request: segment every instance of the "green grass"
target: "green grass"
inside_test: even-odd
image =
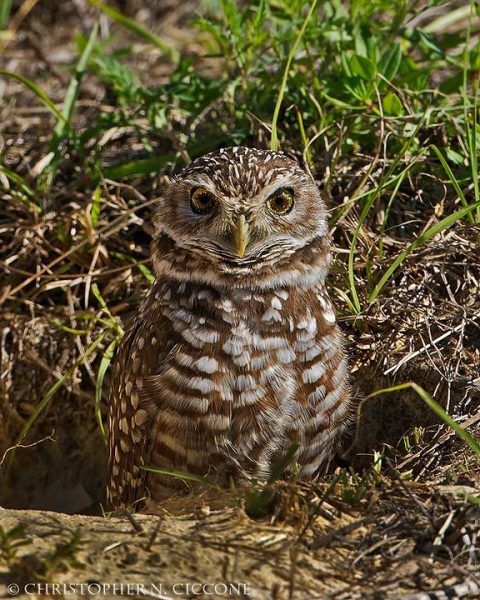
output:
[[[405,383],[381,389],[371,393],[367,398],[371,398],[381,394],[403,391],[407,389],[413,389],[417,395],[421,398],[430,409],[463,440],[474,454],[480,459],[480,443],[454,420],[442,407],[439,403],[434,400],[421,386],[414,382]]]
[[[120,12],[100,0],[88,0],[89,3],[103,12],[111,18],[141,37],[163,52],[168,57],[174,62],[179,61],[179,52],[173,47],[165,42],[158,36],[148,29],[142,26],[134,20],[129,18]]]
[[[143,53],[159,49],[170,62],[172,73],[162,84],[139,76],[130,65],[136,57],[132,46],[119,47],[118,38],[100,38],[96,24],[88,39],[77,33],[78,59],[71,65],[72,75],[61,110],[42,87],[22,74],[0,70],[0,76],[17,79],[55,118],[49,149],[53,156],[42,172],[32,176],[0,167],[17,197],[40,210],[44,196],[62,174],[68,158],[82,174],[82,188],[92,196],[91,221],[99,237],[103,231],[98,227],[103,208],[101,191],[110,179],[129,185],[170,172],[172,167],[220,146],[239,144],[292,148],[304,156],[326,193],[335,192],[335,176],[344,164],[356,164],[360,174],[346,198],[335,198],[332,226],[351,218],[345,286],[337,291],[347,316],[358,316],[377,303],[415,252],[459,223],[480,226],[478,87],[480,67],[478,41],[480,22],[473,2],[457,11],[445,12],[424,25],[407,25],[419,12],[404,0],[378,0],[374,2],[328,0],[307,5],[299,0],[257,0],[241,6],[232,0],[205,3],[205,12],[191,22],[203,46],[203,64],[215,61],[208,74],[163,38],[99,0],[88,2],[137,37]],[[389,250],[385,244],[399,195],[413,195],[415,178],[421,175],[445,183],[445,214],[424,229],[401,240],[402,246]],[[99,344],[103,348],[97,369],[95,415],[103,433],[101,406],[103,380],[122,332],[97,287],[95,294],[103,317],[94,320],[106,328],[67,372],[48,391],[17,438],[20,442],[63,384]],[[138,142],[141,156],[109,162],[101,138],[120,128],[129,128]],[[84,78],[93,78],[106,89],[102,105],[84,126],[76,125]],[[365,241],[364,230],[382,202],[385,208],[375,239]],[[137,257],[116,251],[112,259],[134,264],[149,283],[153,276]],[[425,399],[416,383],[409,383],[436,413],[436,404]],[[443,416],[444,421],[465,439],[452,421]],[[6,3],[0,22],[7,20],[9,9]],[[87,253],[91,244],[85,240],[80,251]],[[435,84],[430,83],[432,72],[441,75]],[[461,25],[464,18],[469,20],[467,33]],[[441,7],[442,3],[434,0],[429,4]]]
[[[2,0],[2,2],[0,2],[0,29],[7,27],[9,19],[10,19],[11,5],[11,0]]]
[[[56,116],[59,121],[63,121],[65,120],[63,115],[56,107],[54,103],[42,89],[31,80],[21,74],[3,69],[0,69],[0,76],[17,79],[19,81],[34,93],[37,98]]]
[[[101,148],[85,156],[84,145],[98,142],[103,133],[114,127],[133,126],[145,137],[145,131],[139,120],[146,118],[151,132],[159,136],[169,129],[169,123],[179,111],[188,124],[180,138],[191,157],[224,144],[253,143],[253,117],[271,130],[271,148],[279,148],[286,139],[315,158],[326,142],[337,147],[338,156],[348,158],[358,153],[377,156],[383,141],[376,133],[388,134],[387,157],[394,161],[388,171],[394,176],[404,168],[405,154],[416,155],[425,148],[418,134],[434,130],[440,124],[446,128],[447,147],[438,149],[434,143],[427,151],[426,172],[446,176],[464,207],[479,199],[477,157],[478,133],[477,104],[479,52],[475,49],[468,50],[465,32],[443,33],[404,25],[414,15],[405,3],[385,0],[374,3],[351,2],[349,7],[333,0],[316,7],[313,2],[307,11],[303,2],[253,2],[243,9],[231,0],[222,0],[220,12],[213,11],[197,19],[194,25],[204,36],[205,56],[222,56],[222,67],[216,75],[207,77],[197,72],[190,60],[131,19],[98,0],[90,3],[137,35],[145,43],[164,50],[176,65],[169,82],[159,85],[144,85],[128,65],[130,47],[114,50],[109,39],[98,40],[95,28],[89,40],[76,36],[81,54],[60,112],[42,89],[19,73],[0,71],[0,75],[19,77],[59,119],[52,136],[51,149],[58,154],[64,141],[93,183],[103,177],[122,179],[159,172],[178,160],[174,152],[157,155],[145,139],[145,152],[151,155],[138,161],[104,167]],[[83,75],[93,71],[109,91],[110,112],[98,114],[91,126],[78,133],[71,124]],[[365,179],[354,200],[361,212],[370,197],[386,190],[377,185],[370,189]],[[225,103],[229,118],[218,124],[208,120],[208,110]],[[445,78],[436,90],[427,85],[431,72],[445,70]],[[202,127],[188,130],[206,110],[207,114]],[[467,199],[463,191],[471,180],[475,195]],[[480,210],[466,216],[473,222],[480,222]],[[450,26],[465,15],[464,11],[448,20]],[[337,125],[343,123],[344,131],[339,139]],[[473,12],[474,32],[479,28]],[[412,164],[414,176],[421,166]]]
[[[93,49],[95,45],[98,32],[98,21],[93,27],[89,38],[80,56],[72,78],[66,92],[61,114],[54,128],[52,138],[50,143],[51,159],[42,171],[39,178],[39,184],[37,188],[40,194],[47,194],[52,186],[59,165],[62,158],[62,146],[64,141],[70,137],[72,128],[72,120],[74,115],[76,102],[80,91],[81,82],[86,70]]]
[[[285,94],[287,82],[292,62],[297,52],[300,43],[305,33],[305,31],[317,5],[317,0],[314,0],[293,44],[287,58],[283,76],[281,82],[277,100],[275,106],[272,118],[271,133],[271,139],[270,146],[272,150],[277,151],[280,145],[278,140],[277,125],[278,120]],[[301,131],[303,139],[307,139],[306,138],[302,117],[300,121],[301,125]],[[301,111],[297,114],[301,117]]]
[[[16,558],[18,550],[24,545],[28,544],[28,539],[26,535],[25,526],[23,525],[17,525],[8,530],[4,529],[0,524],[0,565],[10,566]]]

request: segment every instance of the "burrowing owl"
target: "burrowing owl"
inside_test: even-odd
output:
[[[301,478],[314,479],[325,470],[334,453],[349,417],[350,406],[346,363],[341,336],[324,283],[331,258],[325,204],[310,176],[283,153],[237,147],[208,154],[192,162],[168,187],[157,213],[157,230],[152,247],[155,282],[124,337],[116,359],[110,402],[109,427],[110,440],[108,499],[110,507],[130,506],[143,497],[159,500],[185,491],[188,485],[179,478],[143,470],[144,465],[192,473],[221,484],[253,478],[266,479],[275,463],[294,445],[299,445],[294,462]]]

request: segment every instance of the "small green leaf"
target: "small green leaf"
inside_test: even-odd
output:
[[[90,212],[93,227],[96,228],[98,224],[101,208],[101,191],[99,186],[97,186],[94,191],[92,198],[92,206]]]
[[[300,446],[296,443],[291,445],[285,455],[281,458],[277,464],[273,465],[272,472],[269,481],[270,484],[273,483],[282,477],[285,472],[287,468],[292,462],[297,455],[297,452]]]
[[[366,81],[372,81],[375,79],[377,72],[376,67],[373,62],[369,59],[365,57],[358,54],[353,54],[350,60],[350,68],[353,74],[358,76],[362,79]]]
[[[395,92],[390,92],[383,98],[382,103],[383,109],[385,114],[389,116],[399,116],[404,114],[403,106],[401,101]]]
[[[237,3],[232,0],[222,0],[222,6],[225,18],[229,29],[236,43],[241,43],[243,37],[242,14]]]
[[[467,495],[466,498],[467,501],[478,506],[480,506],[480,496]]]
[[[353,73],[351,68],[349,59],[346,53],[342,52],[340,55],[340,59],[343,70],[348,77],[353,77]]]
[[[53,184],[64,149],[62,142],[69,138],[73,116],[80,89],[82,79],[87,69],[91,55],[94,49],[99,26],[97,21],[93,26],[87,44],[82,52],[66,92],[62,110],[62,119],[58,120],[53,130],[53,135],[50,142],[50,150],[53,154],[52,158],[41,174],[38,180],[37,190],[43,194],[46,194]]]
[[[446,156],[450,162],[459,166],[464,165],[465,165],[465,157],[460,153],[450,148],[446,148]]]
[[[385,78],[391,82],[395,77],[399,69],[402,57],[402,53],[399,44],[394,44],[388,51],[384,53],[379,63],[378,70]]]
[[[322,93],[322,96],[329,102],[333,105],[339,108],[342,108],[350,110],[362,110],[365,108],[361,105],[355,106],[347,103],[339,99],[333,97],[325,93]]]
[[[363,57],[367,57],[368,53],[366,40],[365,39],[364,32],[361,27],[356,27],[355,29],[354,35],[355,49],[357,54]]]

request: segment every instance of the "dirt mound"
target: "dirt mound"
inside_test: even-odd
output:
[[[475,532],[480,524],[480,507],[466,504],[464,498],[475,490],[467,487],[435,488],[414,483],[390,482],[378,476],[373,491],[347,480],[332,487],[284,486],[278,490],[272,513],[264,518],[250,519],[242,506],[243,500],[234,498],[190,499],[157,509],[158,516],[138,515],[123,519],[73,516],[45,512],[0,510],[0,520],[4,531],[0,539],[0,554],[9,542],[11,550],[0,570],[0,583],[6,586],[12,582],[31,591],[47,584],[91,584],[93,594],[101,586],[126,585],[141,585],[156,598],[232,598],[353,600],[396,599],[402,594],[420,590],[429,591],[463,584],[467,591],[480,590],[475,581]],[[107,597],[115,597],[110,588],[105,588]]]

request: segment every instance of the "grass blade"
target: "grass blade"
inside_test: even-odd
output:
[[[104,378],[107,370],[112,360],[116,346],[121,336],[117,336],[109,345],[102,356],[97,373],[97,377],[95,389],[95,414],[103,440],[106,445],[107,441],[106,434],[101,413],[101,404]]]
[[[102,172],[104,177],[108,179],[117,180],[127,177],[139,175],[147,175],[157,171],[165,166],[166,164],[175,160],[175,154],[168,154],[166,155],[158,156],[113,166],[103,168]]]
[[[431,147],[434,151],[440,161],[445,172],[450,182],[454,188],[461,202],[464,207],[468,207],[469,204],[463,193],[457,180],[445,158],[440,150],[436,145],[432,145]],[[472,224],[476,223],[475,222],[472,214],[470,212],[468,216]]]
[[[13,171],[4,166],[0,164],[0,172],[9,180],[16,184],[21,191],[27,197],[32,200],[35,196],[35,192],[21,176]],[[35,205],[40,212],[41,208]]]
[[[10,18],[11,6],[12,3],[11,0],[2,0],[0,3],[0,29],[4,29],[7,25]]]
[[[361,307],[354,277],[354,268],[356,244],[362,227],[372,206],[381,193],[392,183],[396,181],[396,185],[400,186],[402,180],[415,163],[422,155],[421,151],[394,179],[390,178],[410,146],[411,140],[407,140],[377,187],[377,188],[366,194],[367,199],[356,226],[349,249],[348,268],[349,287],[354,310],[358,315],[361,311]],[[357,195],[361,190],[366,179],[364,175],[362,182],[352,196],[351,200],[355,201],[359,200],[361,196]],[[365,175],[367,176],[371,173],[374,163],[371,166]],[[420,120],[416,128],[417,132],[421,126],[423,120]]]
[[[57,124],[54,130],[54,134],[53,143],[58,144],[58,142],[64,138],[67,132],[70,127],[76,102],[79,92],[81,80],[86,69],[97,38],[99,24],[97,21],[93,27],[87,44],[82,53],[76,67],[74,76],[70,82],[65,98],[62,111],[62,117]]]
[[[158,36],[132,19],[131,19],[100,0],[88,0],[89,3],[100,10],[111,18],[152,44],[156,47],[161,50],[163,54],[169,58],[173,63],[178,63],[180,56],[179,52],[176,49],[165,42]]]
[[[209,488],[214,489],[218,491],[222,490],[221,486],[210,481],[198,475],[182,471],[177,471],[160,468],[159,467],[143,466],[142,469],[150,472],[157,473],[181,479],[187,481],[193,481],[201,484]]]
[[[473,76],[473,83],[472,87],[473,95],[473,116],[472,114],[473,128],[470,124],[469,113],[468,83],[470,72],[470,68],[474,66],[470,64],[470,54],[469,50],[472,30],[472,20],[475,13],[475,7],[474,2],[470,0],[468,26],[463,55],[463,67],[462,71],[463,81],[462,91],[463,103],[463,113],[466,132],[466,147],[468,152],[475,198],[475,201],[480,201],[480,189],[478,179],[478,159],[477,146],[478,124],[478,95],[479,79],[478,70]],[[476,215],[477,222],[480,223],[480,207]]]
[[[17,80],[24,84],[27,88],[31,90],[46,107],[56,116],[59,121],[64,121],[65,119],[61,112],[58,110],[53,102],[43,90],[32,81],[26,77],[18,73],[3,69],[0,68],[0,76],[12,78]]]
[[[117,318],[113,316],[106,303],[96,283],[94,283],[91,288],[94,296],[97,300],[102,310],[106,313],[109,318],[109,324],[112,329],[116,332],[117,336],[121,337],[124,335],[124,331],[121,326]]]
[[[42,173],[38,188],[44,194],[49,190],[53,182],[59,163],[62,151],[62,146],[61,142],[68,136],[74,111],[80,88],[81,81],[88,64],[92,51],[94,47],[98,31],[98,21],[93,27],[87,44],[83,51],[77,64],[73,78],[71,80],[65,96],[61,119],[59,119],[54,129],[52,139],[50,143],[50,149],[53,153],[53,157]]]
[[[295,54],[306,29],[308,23],[316,7],[318,0],[314,0],[291,49],[288,56],[281,83],[272,119],[271,132],[271,145],[270,143],[271,150],[277,151],[279,148],[277,129],[277,124],[281,106],[285,92],[289,72],[292,61]]]
[[[268,481],[269,485],[273,483],[282,477],[284,473],[287,468],[292,462],[296,456],[299,446],[300,445],[295,443],[290,446],[285,455],[281,458],[277,464],[273,465],[271,475]]]
[[[130,262],[134,266],[137,268],[151,286],[155,280],[155,276],[149,268],[144,264],[143,264],[134,258],[129,256],[124,253],[120,252],[114,252],[113,255],[124,261]]]
[[[466,120],[467,128],[467,137],[470,162],[475,197],[475,201],[480,201],[480,188],[478,170],[478,157],[477,142],[478,120],[478,97],[479,77],[477,76],[474,83],[474,95],[473,118],[473,127],[470,127],[468,119]],[[480,208],[478,208],[477,213],[476,222],[480,224]]]
[[[104,339],[106,332],[104,332],[87,348],[84,354],[79,357],[75,362],[49,389],[35,408],[23,427],[15,442],[15,446],[19,445],[24,439],[37,419],[49,404],[52,399],[57,392],[73,374],[78,367],[91,355]],[[10,469],[14,455],[14,449],[9,455],[7,471]]]
[[[92,223],[93,229],[97,229],[101,210],[101,191],[100,186],[96,186],[94,191],[92,195],[92,203],[90,211],[90,216]]]
[[[348,276],[351,299],[351,303],[356,314],[361,313],[361,306],[355,282],[354,270],[355,254],[355,250],[360,231],[362,224],[365,219],[374,200],[376,194],[372,193],[362,212],[357,226],[353,234],[349,250],[348,263]]]
[[[149,268],[145,265],[138,262],[134,262],[136,267],[151,286],[155,281],[155,276]]]
[[[443,219],[431,227],[410,244],[395,260],[380,279],[370,295],[369,302],[374,302],[377,297],[392,275],[401,264],[407,256],[409,256],[414,250],[434,237],[439,233],[450,227],[459,220],[468,215],[480,205],[480,202],[477,202],[461,209]]]
[[[413,382],[408,382],[398,385],[378,390],[365,397],[367,398],[371,398],[381,394],[404,390],[407,389],[412,389],[418,394],[431,410],[437,414],[443,422],[447,424],[470,448],[479,458],[480,456],[480,443],[467,431],[462,427],[419,385]]]

